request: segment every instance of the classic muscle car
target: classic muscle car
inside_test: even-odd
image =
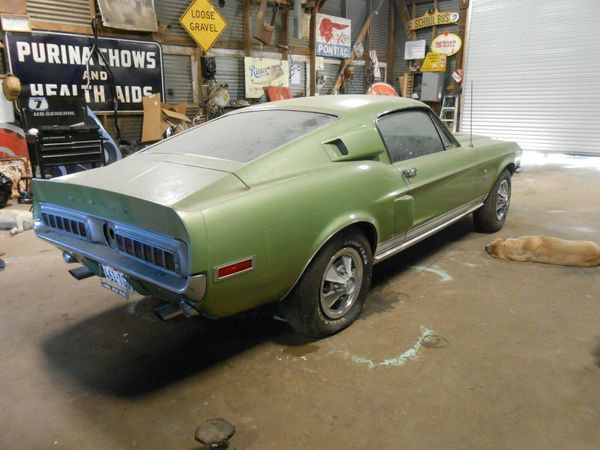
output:
[[[507,217],[511,191],[511,176],[519,165],[521,151],[517,144],[474,136],[470,145],[468,136],[450,133],[427,105],[408,99],[377,96],[340,95],[303,98],[258,105],[231,113],[170,138],[111,165],[50,180],[34,180],[34,214],[36,235],[60,248],[66,261],[84,265],[71,272],[78,278],[93,275],[101,277],[103,285],[126,297],[132,290],[168,301],[157,313],[163,318],[201,313],[212,318],[224,317],[279,300],[282,314],[294,329],[319,338],[342,330],[357,318],[367,297],[373,266],[473,212],[476,228],[487,233],[501,229]]]

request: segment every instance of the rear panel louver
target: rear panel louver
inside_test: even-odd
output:
[[[173,272],[177,272],[178,267],[175,253],[150,245],[144,243],[138,240],[120,234],[116,234],[115,239],[119,250],[124,253],[165,269]]]
[[[87,230],[84,222],[76,220],[66,217],[54,214],[47,213],[43,212],[42,217],[44,222],[48,227],[82,237],[87,239],[88,235]]]

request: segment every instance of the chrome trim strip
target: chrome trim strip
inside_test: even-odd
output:
[[[480,201],[479,202],[465,211],[443,223],[440,224],[435,227],[428,230],[419,235],[416,236],[409,240],[406,240],[398,245],[382,252],[377,252],[374,258],[374,264],[381,262],[388,258],[421,241],[452,224],[456,222],[465,216],[476,210],[482,206],[484,202]]]
[[[213,269],[213,282],[216,283],[225,280],[229,279],[238,275],[252,271],[255,269],[255,255],[246,257],[216,266]],[[240,271],[223,277],[218,277],[218,270],[224,267],[230,266],[239,263],[243,262],[251,260],[251,267]]]
[[[466,210],[470,209],[474,205],[482,203],[484,200],[485,196],[482,196],[457,208],[432,219],[423,224],[416,227],[410,228],[406,233],[405,239],[410,240],[415,237],[431,229],[436,227],[440,224],[444,223],[455,216],[462,214]]]

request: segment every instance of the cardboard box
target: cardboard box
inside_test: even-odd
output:
[[[154,142],[161,140],[164,133],[171,125],[180,125],[183,130],[188,124],[192,122],[185,113],[188,105],[184,103],[172,105],[161,103],[160,93],[156,94],[143,98],[143,122],[141,142],[145,143]]]

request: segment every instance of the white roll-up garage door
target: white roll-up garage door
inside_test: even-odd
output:
[[[466,59],[461,130],[468,133],[470,125],[470,83],[473,82],[473,133],[509,140],[516,140],[524,150],[546,151],[589,154],[600,154],[600,52],[597,47],[600,36],[600,0],[563,0],[559,2],[536,0],[472,0]]]

